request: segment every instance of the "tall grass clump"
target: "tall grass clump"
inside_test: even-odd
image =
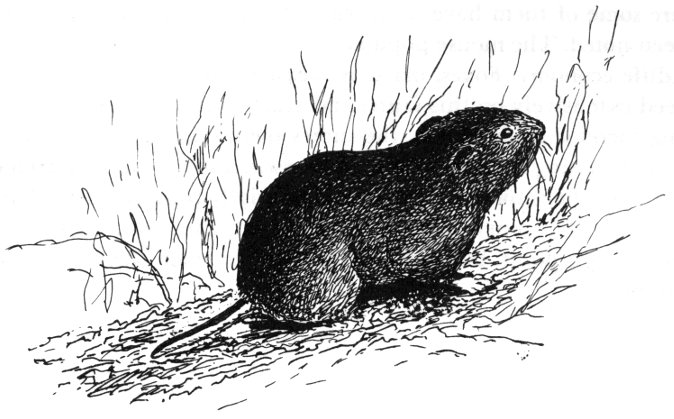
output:
[[[238,243],[247,217],[259,194],[263,173],[273,178],[279,170],[270,163],[277,160],[279,142],[267,141],[267,126],[255,130],[249,122],[251,109],[236,113],[226,99],[226,93],[216,97],[208,88],[204,94],[198,112],[186,118],[176,101],[176,137],[172,140],[141,142],[136,140],[135,160],[121,165],[121,169],[107,171],[109,190],[96,192],[95,215],[100,228],[93,235],[76,239],[90,240],[101,261],[96,267],[73,267],[71,271],[86,275],[85,292],[85,307],[99,303],[109,310],[113,294],[127,306],[151,306],[166,307],[211,295],[234,286]],[[92,194],[82,188],[87,205],[94,205]],[[222,176],[234,176],[236,181],[221,181]],[[192,121],[185,127],[180,123],[184,118]]]

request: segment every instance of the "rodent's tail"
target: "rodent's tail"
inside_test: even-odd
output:
[[[151,356],[152,358],[156,358],[160,352],[179,341],[190,337],[200,332],[216,325],[226,320],[244,307],[247,303],[246,298],[241,298],[231,306],[207,321],[191,329],[170,338],[160,344],[152,351]]]

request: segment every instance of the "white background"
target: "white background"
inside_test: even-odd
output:
[[[174,138],[176,98],[184,109],[195,109],[208,85],[219,92],[225,89],[242,108],[252,106],[257,117],[283,127],[290,100],[288,68],[297,64],[299,49],[322,71],[345,73],[356,41],[364,34],[363,56],[370,56],[370,66],[385,74],[389,60],[398,63],[411,33],[414,52],[432,62],[448,38],[454,38],[457,59],[494,40],[504,45],[519,45],[533,54],[549,47],[554,52],[573,54],[578,41],[584,38],[594,5],[517,3],[387,2],[365,5],[361,2],[301,3],[285,1],[232,6],[192,2],[181,6],[165,3],[17,2],[0,6],[0,243],[4,249],[11,244],[61,236],[76,230],[84,210],[79,188],[106,180],[106,168],[125,160],[136,139]],[[232,415],[362,416],[468,415],[616,417],[664,417],[672,415],[672,317],[671,208],[674,95],[672,72],[674,7],[642,2],[622,5],[614,47],[616,57],[604,83],[592,130],[606,142],[583,207],[586,212],[605,213],[640,204],[664,192],[669,195],[614,222],[615,231],[631,233],[617,255],[598,260],[570,274],[582,285],[545,303],[545,319],[526,325],[526,332],[547,344],[524,362],[507,358],[475,357],[454,362],[422,360],[397,368],[357,360],[331,373],[329,381],[310,387],[290,383],[250,397],[248,402],[221,412]],[[0,260],[3,377],[0,408],[4,417],[63,416],[78,417],[213,414],[213,408],[234,401],[227,398],[202,406],[192,397],[169,404],[130,406],[115,398],[52,397],[53,380],[32,363],[26,348],[42,341],[45,335],[92,321],[65,303],[72,297],[58,294],[66,274],[51,259],[27,261],[5,251]],[[597,22],[609,28],[618,4],[601,5]],[[110,100],[116,107],[116,129],[110,128]]]

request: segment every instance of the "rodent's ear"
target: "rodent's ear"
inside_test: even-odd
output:
[[[454,155],[452,161],[452,166],[454,170],[460,171],[464,170],[466,166],[473,156],[473,155],[477,154],[474,147],[469,145],[467,145],[460,148]]]
[[[416,131],[416,137],[419,137],[425,133],[432,127],[444,119],[440,116],[435,116],[430,118],[425,121],[420,125],[419,126]]]

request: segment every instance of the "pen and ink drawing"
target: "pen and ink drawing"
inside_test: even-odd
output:
[[[64,381],[55,384],[56,392],[74,388],[90,396],[115,395],[133,401],[182,397],[215,385],[233,387],[247,380],[262,388],[284,380],[307,380],[307,386],[323,381],[319,373],[365,353],[394,352],[399,359],[391,367],[404,364],[411,353],[462,358],[469,356],[476,346],[499,345],[522,359],[545,343],[502,334],[499,326],[518,316],[535,316],[534,307],[577,284],[566,282],[564,274],[589,262],[593,256],[630,237],[621,233],[606,242],[597,242],[593,235],[610,214],[579,214],[578,207],[603,147],[590,126],[593,103],[601,99],[591,82],[619,66],[614,49],[620,13],[616,11],[610,27],[596,27],[597,8],[590,10],[587,42],[579,45],[573,61],[554,69],[547,66],[555,51],[524,52],[522,48],[495,48],[494,40],[485,40],[485,49],[465,62],[447,59],[460,39],[449,39],[419,84],[411,74],[424,71],[415,67],[413,37],[409,35],[398,72],[400,84],[393,93],[374,75],[364,75],[358,63],[368,39],[359,38],[348,61],[348,84],[345,90],[328,78],[315,78],[304,52],[288,73],[292,104],[299,112],[302,138],[288,136],[283,127],[249,125],[251,109],[231,110],[226,92],[216,93],[207,88],[193,124],[182,126],[185,112],[176,101],[176,141],[155,141],[145,147],[136,139],[135,160],[106,172],[111,190],[99,192],[79,187],[87,215],[98,227],[63,239],[11,246],[9,252],[32,252],[36,247],[75,246],[88,249],[96,263],[69,269],[83,281],[83,310],[126,306],[136,317],[86,329],[68,331],[30,349],[36,363],[60,370]],[[552,103],[554,120],[535,113],[539,103]],[[115,105],[110,100],[110,124],[115,124]],[[291,145],[302,154],[291,154]]]

